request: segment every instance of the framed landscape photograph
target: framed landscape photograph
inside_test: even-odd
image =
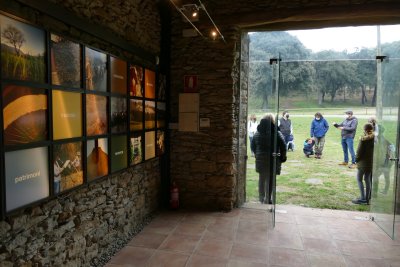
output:
[[[2,15],[0,15],[1,35],[0,33],[1,51],[1,71],[3,79],[8,79],[28,81],[38,82],[42,83],[46,81],[46,68],[45,64],[46,46],[46,38],[45,31]]]
[[[127,130],[127,102],[126,98],[112,97],[111,98],[111,117],[110,121],[111,125],[111,132],[114,133],[119,133],[126,132]]]
[[[165,121],[166,119],[166,106],[165,102],[157,102],[157,128],[164,128],[166,125]]]
[[[108,122],[107,117],[107,97],[98,95],[90,94],[86,94],[86,127],[87,135],[90,136],[105,134],[107,133]]]
[[[158,100],[165,101],[166,99],[166,89],[167,85],[166,76],[165,74],[159,74],[158,77],[158,91],[157,96]]]
[[[88,140],[87,143],[87,176],[88,182],[104,176],[108,174],[108,138],[102,138],[100,139]]]
[[[5,153],[5,175],[6,211],[8,212],[18,208],[48,197],[50,190],[49,192],[48,151],[48,147],[40,147],[31,149],[19,150]]]
[[[147,98],[154,99],[155,97],[155,72],[148,69],[145,69],[145,97]]]
[[[83,180],[82,159],[81,157],[82,153],[82,142],[72,142],[74,143],[56,144],[53,147],[53,157],[54,179],[54,194],[57,194],[80,185],[83,184]]]
[[[153,101],[145,101],[145,129],[154,129],[156,126],[156,113],[155,102]]]
[[[165,132],[161,130],[157,130],[157,134],[156,151],[156,155],[159,156],[163,155],[165,152]]]
[[[126,134],[121,136],[112,136],[111,139],[111,172],[114,172],[122,169],[127,168],[128,153],[127,144],[127,138]]]
[[[138,131],[143,130],[143,100],[131,99],[130,100],[130,130],[133,131]]]
[[[135,65],[130,65],[129,73],[130,75],[130,82],[129,80],[130,88],[130,96],[137,97],[143,97],[144,95],[143,79],[144,77],[143,67]]]
[[[70,92],[58,90],[53,90],[52,94],[53,116],[53,139],[56,140],[68,138],[81,137],[82,135],[82,96],[80,93]]]
[[[47,140],[48,132],[47,122],[48,122],[47,94],[46,90],[22,86],[10,85],[5,85],[2,93],[3,103],[3,115],[4,145],[10,145],[23,144]]]
[[[127,94],[127,65],[126,61],[113,57],[110,57],[110,62],[111,84],[111,92],[113,93],[117,93],[125,95]]]
[[[135,165],[141,163],[143,159],[142,146],[143,148],[143,136],[142,132],[134,132],[130,139],[130,163],[131,165]]]
[[[150,132],[145,132],[145,160],[147,160],[155,157],[155,140],[156,138],[155,131],[148,131]]]
[[[71,41],[61,36],[55,34],[51,34],[51,79],[53,85],[59,85],[66,86],[74,88],[81,88],[81,49],[79,44]]]
[[[85,60],[86,84],[86,90],[93,90],[105,92],[107,91],[107,55],[98,51],[86,47],[85,52],[86,55]]]

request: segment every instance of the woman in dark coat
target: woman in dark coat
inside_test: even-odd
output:
[[[256,164],[256,170],[259,174],[259,183],[258,187],[259,193],[259,202],[272,204],[272,197],[273,173],[273,164],[275,158],[276,160],[276,174],[280,174],[281,167],[281,163],[286,161],[286,145],[284,137],[278,129],[277,134],[277,153],[281,153],[279,157],[273,157],[272,155],[274,151],[275,129],[275,122],[272,114],[267,114],[262,118],[251,143],[251,149],[255,152]]]

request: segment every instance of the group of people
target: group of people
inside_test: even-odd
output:
[[[354,150],[354,139],[356,135],[358,120],[353,114],[352,110],[345,111],[345,119],[340,123],[333,122],[332,125],[336,128],[341,131],[341,143],[343,151],[343,162],[338,164],[342,166],[347,166],[352,169],[357,167],[357,181],[360,192],[360,197],[351,201],[356,204],[369,204],[371,193],[375,195],[378,189],[378,181],[376,178],[372,186],[372,176],[374,147],[378,142],[376,149],[385,154],[378,158],[375,167],[377,177],[383,174],[385,178],[385,187],[382,193],[387,193],[389,187],[390,153],[394,151],[394,147],[383,137],[382,133],[383,127],[379,127],[375,118],[370,118],[363,128],[364,132],[359,141],[359,143],[356,153]],[[272,203],[272,199],[273,173],[280,174],[281,164],[287,160],[287,152],[291,147],[287,145],[292,143],[292,151],[294,147],[293,138],[293,127],[289,116],[289,112],[284,111],[276,126],[275,122],[274,115],[270,114],[265,115],[258,123],[255,115],[251,115],[248,128],[252,156],[256,158],[255,162],[256,170],[259,174],[259,201],[262,203]],[[314,154],[316,159],[321,159],[324,147],[326,134],[329,129],[329,125],[327,121],[320,112],[317,112],[311,124],[310,133],[310,137],[305,140],[303,148],[304,154],[308,157]],[[274,153],[274,145],[275,139],[277,142],[277,151]],[[382,158],[386,162],[377,162]],[[349,165],[349,152],[351,158],[351,162]],[[374,190],[371,190],[373,185]]]

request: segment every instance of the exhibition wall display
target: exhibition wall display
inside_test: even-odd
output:
[[[16,211],[39,203],[97,180],[165,153],[166,99],[166,76],[134,62],[130,62],[56,33],[50,32],[5,14],[0,14],[1,70],[1,120],[3,124],[1,151],[1,213],[2,217]]]

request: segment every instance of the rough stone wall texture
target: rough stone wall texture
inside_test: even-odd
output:
[[[106,177],[32,208],[28,208],[10,216],[0,223],[0,266],[84,266],[97,265],[99,258],[106,256],[131,235],[139,230],[150,215],[159,208],[160,194],[160,159],[154,159],[146,162],[113,175]],[[77,29],[63,23],[53,18],[16,2],[15,10],[8,10],[11,14],[24,19],[40,27],[53,31],[80,42],[103,50],[111,54],[123,57],[128,60],[134,60],[139,64],[152,64],[141,60],[140,55],[133,55],[103,40],[98,39]],[[130,14],[141,14],[136,23],[134,32],[136,45],[145,48],[152,53],[157,54],[159,50],[160,31],[156,7],[154,1],[138,1],[129,5],[131,9],[146,7],[146,12],[139,10],[129,10]],[[89,11],[102,28],[100,21],[111,24],[118,19],[108,14],[126,14],[122,5],[120,11],[114,8],[112,12],[99,9]],[[122,36],[126,28],[119,31]],[[76,9],[77,13],[85,10]],[[60,1],[59,5],[65,3]],[[152,42],[147,41],[152,38]]]
[[[230,209],[243,203],[244,198],[245,150],[246,139],[247,91],[245,84],[240,84],[237,71],[240,67],[237,60],[238,52],[241,44],[240,39],[242,30],[236,24],[241,18],[239,14],[255,12],[262,22],[268,22],[271,16],[279,19],[282,9],[290,10],[281,16],[288,21],[296,19],[295,15],[300,15],[312,8],[329,12],[331,7],[336,7],[350,17],[352,12],[364,5],[370,5],[370,10],[381,4],[398,4],[393,0],[345,0],[341,1],[327,0],[310,1],[288,0],[265,1],[261,0],[237,1],[223,0],[217,1],[206,0],[202,1],[225,37],[227,42],[207,40],[200,37],[182,37],[182,30],[192,28],[189,24],[183,22],[181,17],[175,9],[172,27],[171,54],[171,83],[170,104],[171,122],[178,122],[178,95],[183,92],[183,75],[198,75],[199,79],[200,105],[200,118],[210,118],[211,126],[207,128],[203,128],[197,133],[180,132],[176,130],[171,130],[171,179],[175,180],[179,187],[182,205],[188,207],[199,207],[207,209]],[[198,27],[207,37],[212,27],[205,15],[201,12],[200,21],[195,23]],[[317,23],[308,23],[308,29],[311,24],[315,27]],[[302,21],[296,21],[295,25],[301,25]],[[333,16],[332,23],[336,20]],[[246,75],[241,76],[243,80]],[[241,100],[243,105],[239,106]]]

